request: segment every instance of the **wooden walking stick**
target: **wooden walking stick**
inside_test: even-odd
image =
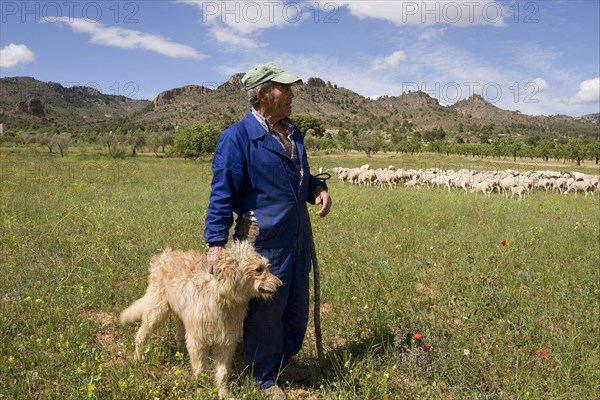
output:
[[[318,361],[320,366],[323,367],[325,363],[324,351],[322,337],[320,315],[320,274],[313,233],[311,224],[310,232],[311,240],[311,254],[314,279],[314,307],[313,311],[314,317],[314,327]],[[310,216],[309,218],[309,224],[310,222]]]
[[[324,351],[321,328],[320,311],[320,273],[313,231],[309,213],[308,210],[308,206],[306,206],[306,211],[310,229],[311,247],[311,254],[314,279],[314,310],[313,308],[314,322],[315,336],[318,361],[322,368],[325,364],[325,360]],[[328,173],[324,173],[316,176],[316,178],[320,179],[324,182],[332,176]]]

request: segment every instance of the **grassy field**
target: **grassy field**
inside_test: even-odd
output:
[[[322,273],[322,323],[328,366],[322,369],[317,364],[312,326],[299,359],[314,371],[308,384],[285,387],[294,399],[594,399],[600,391],[599,234],[600,210],[598,197],[579,198],[536,192],[522,201],[425,189],[414,191],[402,188],[392,190],[341,185],[334,179],[330,186],[335,205],[330,217],[313,221]],[[176,351],[173,322],[166,323],[145,350],[146,360],[136,365],[132,360],[134,328],[118,326],[117,314],[145,291],[149,258],[167,245],[179,248],[202,248],[201,236],[211,174],[209,162],[143,157],[115,160],[92,154],[61,157],[26,153],[11,154],[0,148],[0,208],[2,219],[0,238],[0,399],[207,399],[215,396],[211,374],[193,380],[187,356]],[[461,168],[535,168],[501,161],[448,158],[428,154],[411,157],[320,156],[312,158],[313,167],[354,166],[368,162],[376,166]],[[261,399],[245,373],[232,377],[233,390],[238,398]]]

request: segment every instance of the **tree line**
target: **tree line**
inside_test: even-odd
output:
[[[391,133],[381,130],[342,129],[335,132],[327,131],[320,119],[310,116],[297,115],[292,117],[303,133],[306,147],[310,151],[337,152],[346,152],[352,150],[363,152],[369,157],[379,152],[389,152],[413,154],[429,151],[442,154],[486,158],[512,158],[514,162],[519,158],[540,158],[544,160],[571,161],[579,165],[585,160],[590,160],[598,164],[600,157],[600,143],[598,139],[567,137],[552,139],[539,136],[528,136],[524,138],[498,135],[492,138],[488,135],[480,136],[480,143],[468,143],[459,136],[447,141],[446,132],[441,127],[422,132],[415,132],[409,127],[403,127]],[[176,156],[194,160],[213,152],[222,128],[211,124],[197,123],[183,127],[174,127],[170,125],[154,131],[145,131],[140,127],[118,127],[114,130],[97,133],[74,133],[49,130],[34,134],[23,134],[0,137],[0,142],[11,143],[15,145],[27,145],[36,144],[44,147],[51,153],[56,153],[64,156],[71,147],[77,146],[83,151],[90,145],[102,146],[111,157],[135,156],[140,151],[149,151],[158,156]]]
[[[592,139],[568,138],[552,139],[544,138],[534,141],[524,141],[518,138],[504,137],[499,136],[484,143],[467,143],[459,138],[452,141],[446,140],[442,137],[417,134],[407,136],[388,134],[382,131],[349,131],[341,130],[334,136],[327,133],[320,137],[313,135],[306,135],[305,142],[307,149],[315,151],[345,151],[354,150],[363,152],[369,157],[373,154],[380,152],[390,152],[410,154],[425,152],[432,152],[449,155],[458,155],[485,158],[512,158],[514,162],[519,158],[541,158],[545,161],[552,159],[556,161],[571,161],[579,165],[586,159],[593,161],[598,165],[600,158],[600,141]]]

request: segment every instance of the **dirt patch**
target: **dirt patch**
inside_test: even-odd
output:
[[[320,396],[303,389],[287,389],[286,393],[289,399],[315,400],[319,400],[324,398]]]
[[[114,325],[115,317],[110,313],[101,311],[93,310],[88,310],[87,315],[88,319],[96,323],[102,328],[106,328]]]
[[[331,311],[332,307],[332,305],[328,303],[321,303],[320,311],[321,316],[323,316],[327,314]]]
[[[431,297],[433,296],[435,292],[434,289],[420,282],[415,285],[415,289],[418,294],[425,294]]]
[[[115,318],[111,313],[103,312],[104,311],[89,310],[86,317],[100,327],[96,335],[96,337],[101,344],[105,348],[112,348],[116,346],[115,342],[114,333],[114,329],[115,325],[114,322]]]

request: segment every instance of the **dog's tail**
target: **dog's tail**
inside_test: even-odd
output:
[[[119,320],[122,325],[126,325],[136,321],[140,321],[142,319],[142,315],[145,308],[145,300],[146,296],[145,296],[135,301],[131,306],[130,306],[123,311],[120,315]]]

